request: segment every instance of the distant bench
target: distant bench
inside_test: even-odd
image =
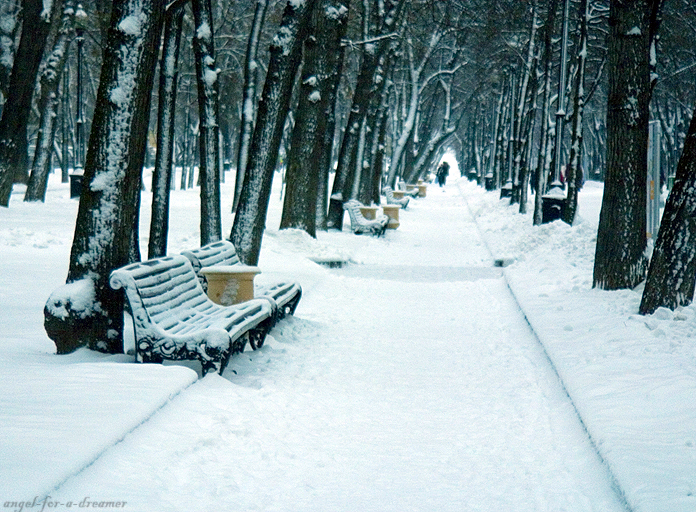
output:
[[[109,282],[113,289],[124,289],[134,322],[136,358],[138,362],[161,362],[165,360],[200,360],[203,374],[213,371],[223,372],[232,354],[243,352],[247,341],[254,350],[261,346],[274,321],[274,303],[266,299],[256,299],[232,306],[221,306],[208,299],[188,258],[182,255],[175,255],[135,263],[112,271]]]
[[[391,187],[385,186],[382,190],[385,196],[387,204],[395,204],[400,206],[404,209],[406,208],[409,202],[409,197],[395,198],[394,191]]]
[[[180,253],[189,259],[202,285],[206,287],[205,277],[201,272],[201,268],[216,266],[241,265],[234,246],[230,241],[220,240],[195,249],[184,251]],[[255,297],[272,299],[277,305],[275,321],[280,320],[286,316],[293,314],[301,298],[302,292],[300,285],[293,281],[288,281],[265,286],[257,286],[254,292]]]
[[[363,205],[358,201],[353,199],[343,203],[343,208],[348,212],[350,219],[352,232],[356,234],[368,233],[377,236],[382,236],[387,228],[389,217],[379,214],[375,220],[366,219],[363,215],[360,209]]]

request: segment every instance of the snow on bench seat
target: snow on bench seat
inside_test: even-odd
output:
[[[243,351],[247,342],[255,349],[261,346],[273,320],[274,303],[266,299],[253,300],[234,306],[220,306],[209,300],[202,288],[189,260],[180,254],[135,263],[113,271],[110,277],[110,284],[113,289],[124,289],[133,319],[135,335],[136,357],[137,362],[161,362],[165,360],[200,360],[204,374],[213,371],[222,373],[231,355]]]

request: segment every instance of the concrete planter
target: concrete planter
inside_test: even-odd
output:
[[[389,217],[389,221],[387,225],[387,229],[396,229],[400,226],[399,217],[400,205],[383,205],[382,208],[385,215]]]
[[[375,220],[378,209],[378,207],[374,206],[362,206],[361,205],[360,210],[365,219],[370,220]]]
[[[227,306],[244,302],[254,298],[254,277],[261,272],[259,268],[254,266],[238,265],[222,265],[202,268],[200,272],[205,276],[208,284],[207,295],[215,303]]]

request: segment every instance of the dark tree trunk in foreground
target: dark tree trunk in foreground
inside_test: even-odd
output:
[[[148,247],[148,258],[166,256],[169,220],[170,193],[172,181],[173,165],[173,151],[175,128],[176,97],[178,78],[178,62],[185,3],[180,3],[167,13],[165,18],[164,39],[160,67],[159,97],[157,127],[157,145],[154,170],[152,180],[152,190],[153,198],[152,202],[150,232]]]
[[[191,0],[196,27],[193,42],[196,65],[200,127],[199,141],[200,145],[199,179],[201,188],[200,235],[200,244],[204,245],[221,239],[220,178],[219,124],[218,119],[219,86],[218,75],[220,70],[216,68],[213,35],[213,20],[210,0]]]
[[[242,262],[255,266],[258,262],[270,196],[272,181],[296,75],[301,59],[302,46],[309,24],[310,17],[315,1],[311,0],[300,3],[290,0],[285,7],[279,30],[276,34],[270,48],[270,60],[261,100],[258,106],[257,118],[252,138],[244,182],[230,237]]]
[[[651,95],[650,58],[658,25],[661,0],[612,0],[610,8],[608,47],[608,66],[609,88],[607,111],[607,163],[603,199],[599,222],[594,268],[593,287],[611,290],[635,287],[644,279],[648,264],[646,252],[646,189],[649,105]]]
[[[13,183],[27,181],[27,125],[30,113],[32,98],[37,75],[50,27],[50,16],[42,16],[43,6],[42,0],[23,0],[22,5],[23,17],[22,34],[13,66],[8,97],[4,105],[0,122],[0,206],[8,207]]]
[[[70,352],[83,345],[97,350],[114,353],[123,351],[123,291],[113,291],[108,283],[110,271],[128,263],[133,240],[147,136],[150,105],[150,96],[160,39],[162,18],[165,5],[162,0],[115,0],[105,49],[96,105],[85,166],[82,191],[71,253],[67,284],[53,292],[45,307],[45,329],[56,344],[58,353]]]
[[[640,306],[640,314],[652,314],[659,306],[674,309],[680,306],[689,304],[693,301],[696,273],[696,110],[694,112],[677,169],[675,182],[671,191],[666,205],[651,262]]]
[[[311,237],[316,237],[316,215],[321,159],[327,125],[327,112],[336,99],[332,94],[331,79],[339,65],[337,61],[340,56],[340,42],[345,33],[348,16],[347,0],[319,0],[312,17],[312,33],[305,43],[305,52],[300,92],[286,174],[286,188],[283,212],[280,228],[296,228],[305,230]]]
[[[41,96],[39,102],[40,120],[31,172],[24,198],[24,201],[44,201],[46,193],[54,141],[57,125],[56,121],[59,102],[58,89],[67,56],[68,49],[73,30],[75,11],[75,4],[73,0],[66,0],[64,6],[60,29],[56,38],[53,49],[46,63],[40,79],[41,89]]]

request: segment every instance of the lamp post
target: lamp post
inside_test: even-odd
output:
[[[506,159],[507,177],[505,184],[501,188],[500,198],[511,197],[513,192],[513,163],[515,148],[515,107],[516,85],[514,68],[510,72],[510,88],[509,111],[509,132]]]
[[[553,178],[548,191],[542,198],[542,223],[547,223],[561,218],[566,199],[564,187],[560,180],[562,161],[563,130],[565,117],[565,90],[567,70],[569,8],[570,0],[564,0],[564,7],[562,25],[561,58],[559,74],[558,95],[558,109],[556,113],[554,156],[555,165],[553,171]]]
[[[76,134],[75,167],[76,173],[83,168],[85,152],[84,149],[84,113],[82,95],[82,62],[83,58],[84,36],[85,29],[84,24],[86,14],[81,4],[78,4],[75,15],[76,25],[77,59],[76,84],[76,113],[75,126]]]
[[[68,141],[69,135],[69,124],[68,120],[69,110],[69,64],[66,58],[65,66],[63,71],[62,102],[61,131],[62,138],[61,145],[61,183],[69,183]]]
[[[70,194],[71,198],[77,198],[81,195],[83,174],[84,156],[85,155],[83,129],[84,121],[82,93],[82,63],[85,29],[84,24],[87,16],[81,4],[78,4],[75,14],[75,27],[77,47],[76,72],[76,97],[75,132],[74,165],[73,173],[70,177]]]

